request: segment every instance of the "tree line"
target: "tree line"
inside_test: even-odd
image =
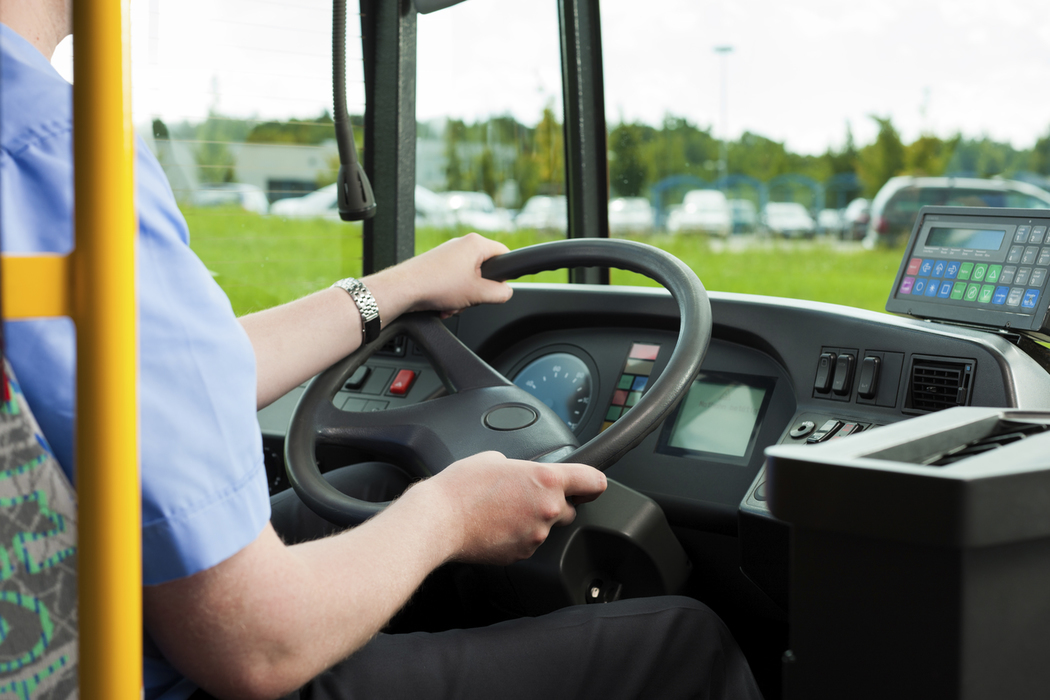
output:
[[[1024,171],[1050,177],[1050,130],[1029,149],[1019,149],[988,137],[970,138],[958,134],[945,138],[927,133],[906,144],[889,117],[871,116],[878,128],[873,142],[858,146],[847,123],[843,145],[818,155],[795,154],[782,143],[748,131],[727,144],[727,174],[744,175],[764,182],[793,172],[823,183],[840,174],[855,174],[859,182],[849,196],[873,196],[889,178],[898,175],[964,175],[976,177],[1012,177]],[[442,140],[447,190],[483,191],[495,197],[506,182],[513,181],[519,203],[536,194],[563,194],[565,185],[563,128],[550,105],[534,126],[526,125],[507,115],[471,122],[449,118],[442,128],[423,123],[418,125],[418,137]],[[611,196],[647,196],[654,185],[671,175],[691,175],[712,183],[718,177],[721,144],[709,127],[703,127],[683,117],[668,115],[659,126],[627,121],[611,125],[608,134],[608,164]],[[184,122],[172,127],[170,137],[192,141],[202,182],[221,182],[235,179],[235,167],[226,142],[319,144],[332,137],[332,117],[326,112],[313,119],[263,122],[230,118],[214,113],[198,124]],[[333,180],[336,163],[318,175],[318,186]],[[168,138],[168,127],[154,121],[154,136]],[[360,147],[362,117],[352,117]]]

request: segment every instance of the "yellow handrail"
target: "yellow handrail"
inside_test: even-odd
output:
[[[74,137],[76,250],[73,259],[73,314],[77,327],[77,477],[79,533],[80,698],[140,699],[142,690],[141,527],[137,421],[137,346],[135,272],[134,150],[130,97],[129,0],[74,0]]]
[[[4,319],[11,320],[43,317],[72,316],[72,256],[41,255],[37,256],[2,256],[0,274],[2,306],[0,313]]]
[[[4,256],[2,263],[2,313],[6,319],[71,315],[77,327],[77,385],[76,460],[78,503],[79,656],[80,698],[138,700],[142,691],[141,528],[137,422],[137,351],[135,273],[134,149],[130,111],[129,8],[127,0],[74,0],[74,138],[76,250],[69,256]]]

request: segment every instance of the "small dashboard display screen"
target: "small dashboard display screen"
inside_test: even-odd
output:
[[[1006,233],[1002,230],[947,227],[933,227],[928,232],[925,245],[929,247],[939,247],[962,248],[980,250],[999,250]]]
[[[772,377],[716,372],[701,372],[674,414],[665,425],[658,448],[660,452],[682,456],[708,457],[714,460],[745,464],[749,461],[759,429],[770,400],[776,380]]]

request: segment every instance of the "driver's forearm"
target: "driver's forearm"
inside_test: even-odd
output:
[[[360,347],[362,338],[360,313],[350,295],[340,288],[329,288],[277,307],[247,315],[239,319],[252,344],[256,360],[257,386],[257,408],[261,409],[303,382]],[[409,300],[402,299],[397,286],[389,283],[387,272],[363,279],[377,300],[384,326],[408,308]]]
[[[227,561],[186,579],[144,589],[147,627],[172,664],[212,694],[221,697],[275,698],[297,687],[368,642],[406,601],[429,573],[452,556],[459,539],[453,510],[439,497],[410,490],[397,503],[362,526],[336,536],[286,548],[268,526],[256,541]]]

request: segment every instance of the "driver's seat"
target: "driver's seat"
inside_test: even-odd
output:
[[[26,700],[41,698],[76,698],[78,690],[77,539],[75,494],[33,417],[11,369],[5,359],[0,385],[0,693]]]

